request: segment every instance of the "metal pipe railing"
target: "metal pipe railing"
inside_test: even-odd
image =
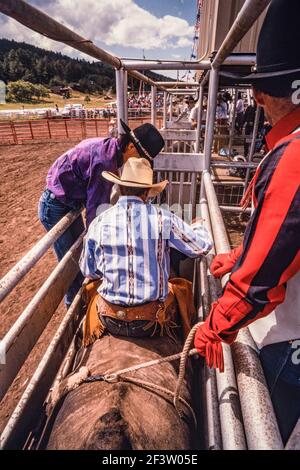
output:
[[[156,86],[152,86],[151,89],[151,121],[152,125],[156,126],[157,112],[157,105],[156,101],[157,97],[157,88]]]
[[[81,211],[71,212],[65,216],[41,239],[33,247],[4,277],[0,281],[0,303],[14,288],[19,282],[41,258],[66,230],[80,215]]]
[[[15,20],[29,28],[55,41],[63,43],[96,59],[104,62],[118,69],[124,66],[120,58],[107,52],[95,45],[92,41],[81,36],[74,32],[35,7],[28,4],[23,0],[1,0],[0,5],[0,12],[15,19]],[[155,85],[155,82],[143,74],[137,71],[131,70],[130,75],[150,85]]]
[[[169,110],[169,121],[172,122],[173,120],[173,95],[170,95]]]
[[[220,418],[222,437],[222,448],[225,450],[242,450],[246,449],[246,443],[241,414],[239,400],[238,391],[230,347],[224,343],[223,348],[225,370],[223,374],[216,371],[216,375]],[[205,214],[205,220],[210,220],[210,233],[213,233],[215,245],[214,246],[217,253],[220,251],[220,241],[226,243],[226,237],[222,238],[224,236],[225,228],[221,213],[217,211],[211,213],[211,209],[215,204],[218,205],[217,198],[213,186],[207,183],[212,181],[208,172],[203,172],[202,178],[201,205],[201,212]],[[210,275],[209,280],[211,299],[212,303],[220,296],[220,290],[217,286],[217,282]],[[205,211],[204,201],[209,203]]]
[[[163,126],[164,130],[166,128],[167,118],[167,102],[168,94],[165,90],[164,94],[163,103]]]
[[[196,94],[194,93],[197,93],[199,85],[198,85],[197,89],[193,88],[189,89],[185,89],[181,88],[180,89],[172,88],[167,88],[167,92],[171,93],[175,95]]]
[[[123,59],[122,63],[125,68],[129,70],[210,70],[212,67],[211,61],[207,60],[197,61],[185,61],[151,60],[146,61],[142,60],[135,60]],[[231,55],[224,61],[224,65],[250,65],[250,66],[255,64],[255,54],[244,54],[239,56]]]
[[[283,446],[268,388],[265,379],[260,361],[253,342],[247,328],[239,332],[237,339],[232,348],[234,355],[234,364],[236,368],[236,375],[238,386],[247,443],[249,449],[282,449]],[[203,177],[210,213],[215,245],[217,253],[225,253],[230,251],[230,247],[224,223],[210,174],[204,171]],[[225,373],[228,366],[226,364],[227,354],[231,354],[229,345],[225,345],[225,348],[223,347],[225,363]],[[228,279],[228,274],[222,278],[222,286],[224,287]]]
[[[216,374],[216,370],[208,368],[206,364],[204,364],[203,382],[204,396],[205,422],[204,424],[206,433],[205,440],[207,450],[221,450],[223,447],[222,440],[218,392]],[[210,290],[208,278],[208,259],[204,258],[200,260],[200,266],[201,284],[203,311],[203,319],[206,319],[210,312],[211,300]],[[200,214],[198,214],[203,220],[203,224],[210,234],[212,230],[208,206],[202,181],[201,185],[200,204]],[[215,255],[214,247],[213,247],[210,253]],[[212,258],[209,254],[207,258]]]
[[[28,434],[28,431],[33,429],[36,424],[36,409],[39,410],[38,415],[42,410],[43,403],[48,393],[56,374],[57,370],[53,371],[53,365],[63,359],[64,354],[67,352],[68,346],[65,341],[71,338],[72,330],[74,325],[78,326],[81,316],[79,309],[82,303],[81,297],[84,288],[82,287],[77,294],[72,304],[61,322],[40,362],[34,372],[14,411],[10,417],[0,437],[0,449],[22,448],[25,438]]]
[[[232,152],[233,140],[235,132],[235,128],[237,112],[237,107],[238,93],[238,89],[235,89],[234,95],[233,106],[232,120],[231,122],[230,135],[228,148],[229,158],[231,158]]]
[[[199,154],[200,148],[200,144],[202,125],[203,107],[204,89],[204,88],[201,84],[199,92],[198,108],[197,117],[196,138],[196,143],[195,152]]]
[[[124,90],[123,94],[124,102],[124,106],[125,122],[128,123],[128,74],[127,70],[124,70],[122,79],[123,81]]]
[[[196,62],[182,61],[178,62],[174,61],[162,61],[158,60],[148,61],[139,60],[141,61],[123,60],[123,64],[127,70],[207,70],[211,69],[211,62],[209,61]]]
[[[230,30],[222,44],[214,59],[212,63],[212,68],[218,68],[223,64],[225,60],[232,52],[241,40],[247,33],[261,14],[269,4],[271,0],[246,0],[246,1],[239,13]]]
[[[171,82],[173,81],[167,81],[163,82],[157,81],[156,84],[157,86],[170,87],[184,87],[182,88],[189,87],[199,87],[199,83],[197,82],[185,82],[177,81]]]
[[[45,319],[50,318],[53,314],[62,299],[65,292],[69,286],[65,282],[63,288],[59,287],[58,298],[50,292],[52,288],[58,280],[62,278],[64,272],[71,263],[71,273],[73,274],[68,276],[68,280],[71,284],[79,270],[78,259],[83,238],[83,233],[72,246],[57,265],[32,299],[15,322],[14,322],[9,330],[1,341],[1,352],[5,355],[6,361],[4,366],[0,371],[1,378],[0,383],[0,400],[2,399],[25,361],[42,331],[42,327],[45,328]],[[52,308],[52,312],[45,318],[44,311],[40,318],[41,327],[34,324],[34,318],[39,310],[39,306],[51,295],[51,300],[47,302]],[[28,326],[31,322],[31,328]],[[28,330],[26,336],[26,329]]]
[[[213,69],[210,73],[209,84],[208,107],[207,111],[206,128],[204,145],[204,149],[205,169],[209,171],[210,165],[212,148],[214,136],[214,129],[216,113],[217,103],[217,95],[219,83],[219,69]]]
[[[255,116],[255,120],[253,130],[253,132],[249,154],[247,157],[247,162],[252,162],[255,152],[258,131],[261,113],[263,108],[259,107],[258,106],[256,112]],[[250,177],[250,169],[248,169],[246,173],[246,175],[244,185],[244,194],[246,190],[247,189]]]
[[[225,169],[232,168],[246,169],[248,168],[252,169],[256,169],[258,165],[258,163],[252,162],[247,162],[231,161],[227,162],[223,161],[212,161],[211,163],[211,167],[214,168],[221,168]]]
[[[121,119],[125,122],[127,122],[126,118],[126,114],[127,102],[125,102],[124,78],[124,69],[119,69],[115,71],[116,75],[116,85],[117,101],[118,133],[120,135],[125,133],[125,132],[121,124],[120,119]]]
[[[43,12],[22,0],[1,0],[0,5],[0,12],[15,19],[20,23],[37,32],[55,41],[61,42],[97,59],[102,61],[118,69],[122,67],[122,63],[120,59],[110,54],[93,44],[93,42],[75,33],[52,18]]]

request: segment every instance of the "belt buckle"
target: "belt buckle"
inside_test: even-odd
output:
[[[127,316],[126,312],[122,310],[120,310],[116,312],[116,317],[120,320],[125,320]]]

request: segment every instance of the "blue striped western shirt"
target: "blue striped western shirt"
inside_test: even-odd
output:
[[[96,217],[89,227],[80,261],[80,267],[83,274],[90,279],[102,278],[102,283],[99,289],[101,296],[111,303],[123,305],[136,305],[157,300],[164,300],[168,294],[168,283],[170,264],[169,248],[173,248],[192,258],[196,258],[208,252],[212,246],[211,238],[205,228],[200,224],[188,225],[176,215],[165,209],[143,202],[140,198],[122,196],[116,205]]]

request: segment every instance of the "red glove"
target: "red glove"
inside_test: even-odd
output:
[[[224,275],[230,272],[243,251],[242,244],[240,246],[228,253],[216,255],[210,267],[211,272],[215,278],[220,278]]]
[[[218,304],[216,301],[212,306],[211,312],[209,316],[205,322],[197,329],[194,341],[194,345],[200,355],[204,356],[207,364],[209,368],[218,368],[220,372],[224,372],[224,360],[221,340],[218,336],[210,327],[210,320],[212,316],[214,309]]]

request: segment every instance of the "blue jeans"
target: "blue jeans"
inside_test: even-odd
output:
[[[264,347],[260,352],[260,358],[267,382],[275,412],[284,444],[286,443],[300,416],[300,360],[299,346],[295,349],[296,342],[293,344],[289,342],[282,342],[269,345]]]
[[[41,222],[48,232],[51,229],[72,209],[59,201],[47,188],[42,194],[39,203],[38,215]],[[62,259],[84,230],[84,225],[82,217],[80,215],[54,244],[54,248],[58,261]],[[67,307],[69,307],[82,284],[84,278],[80,272],[79,272],[65,295],[65,303]]]
[[[137,338],[143,338],[158,334],[160,330],[159,325],[150,326],[150,321],[140,320],[128,322],[112,318],[108,316],[104,316],[100,314],[100,319],[107,329],[110,334],[114,336],[121,336]],[[146,328],[149,324],[150,327]]]

